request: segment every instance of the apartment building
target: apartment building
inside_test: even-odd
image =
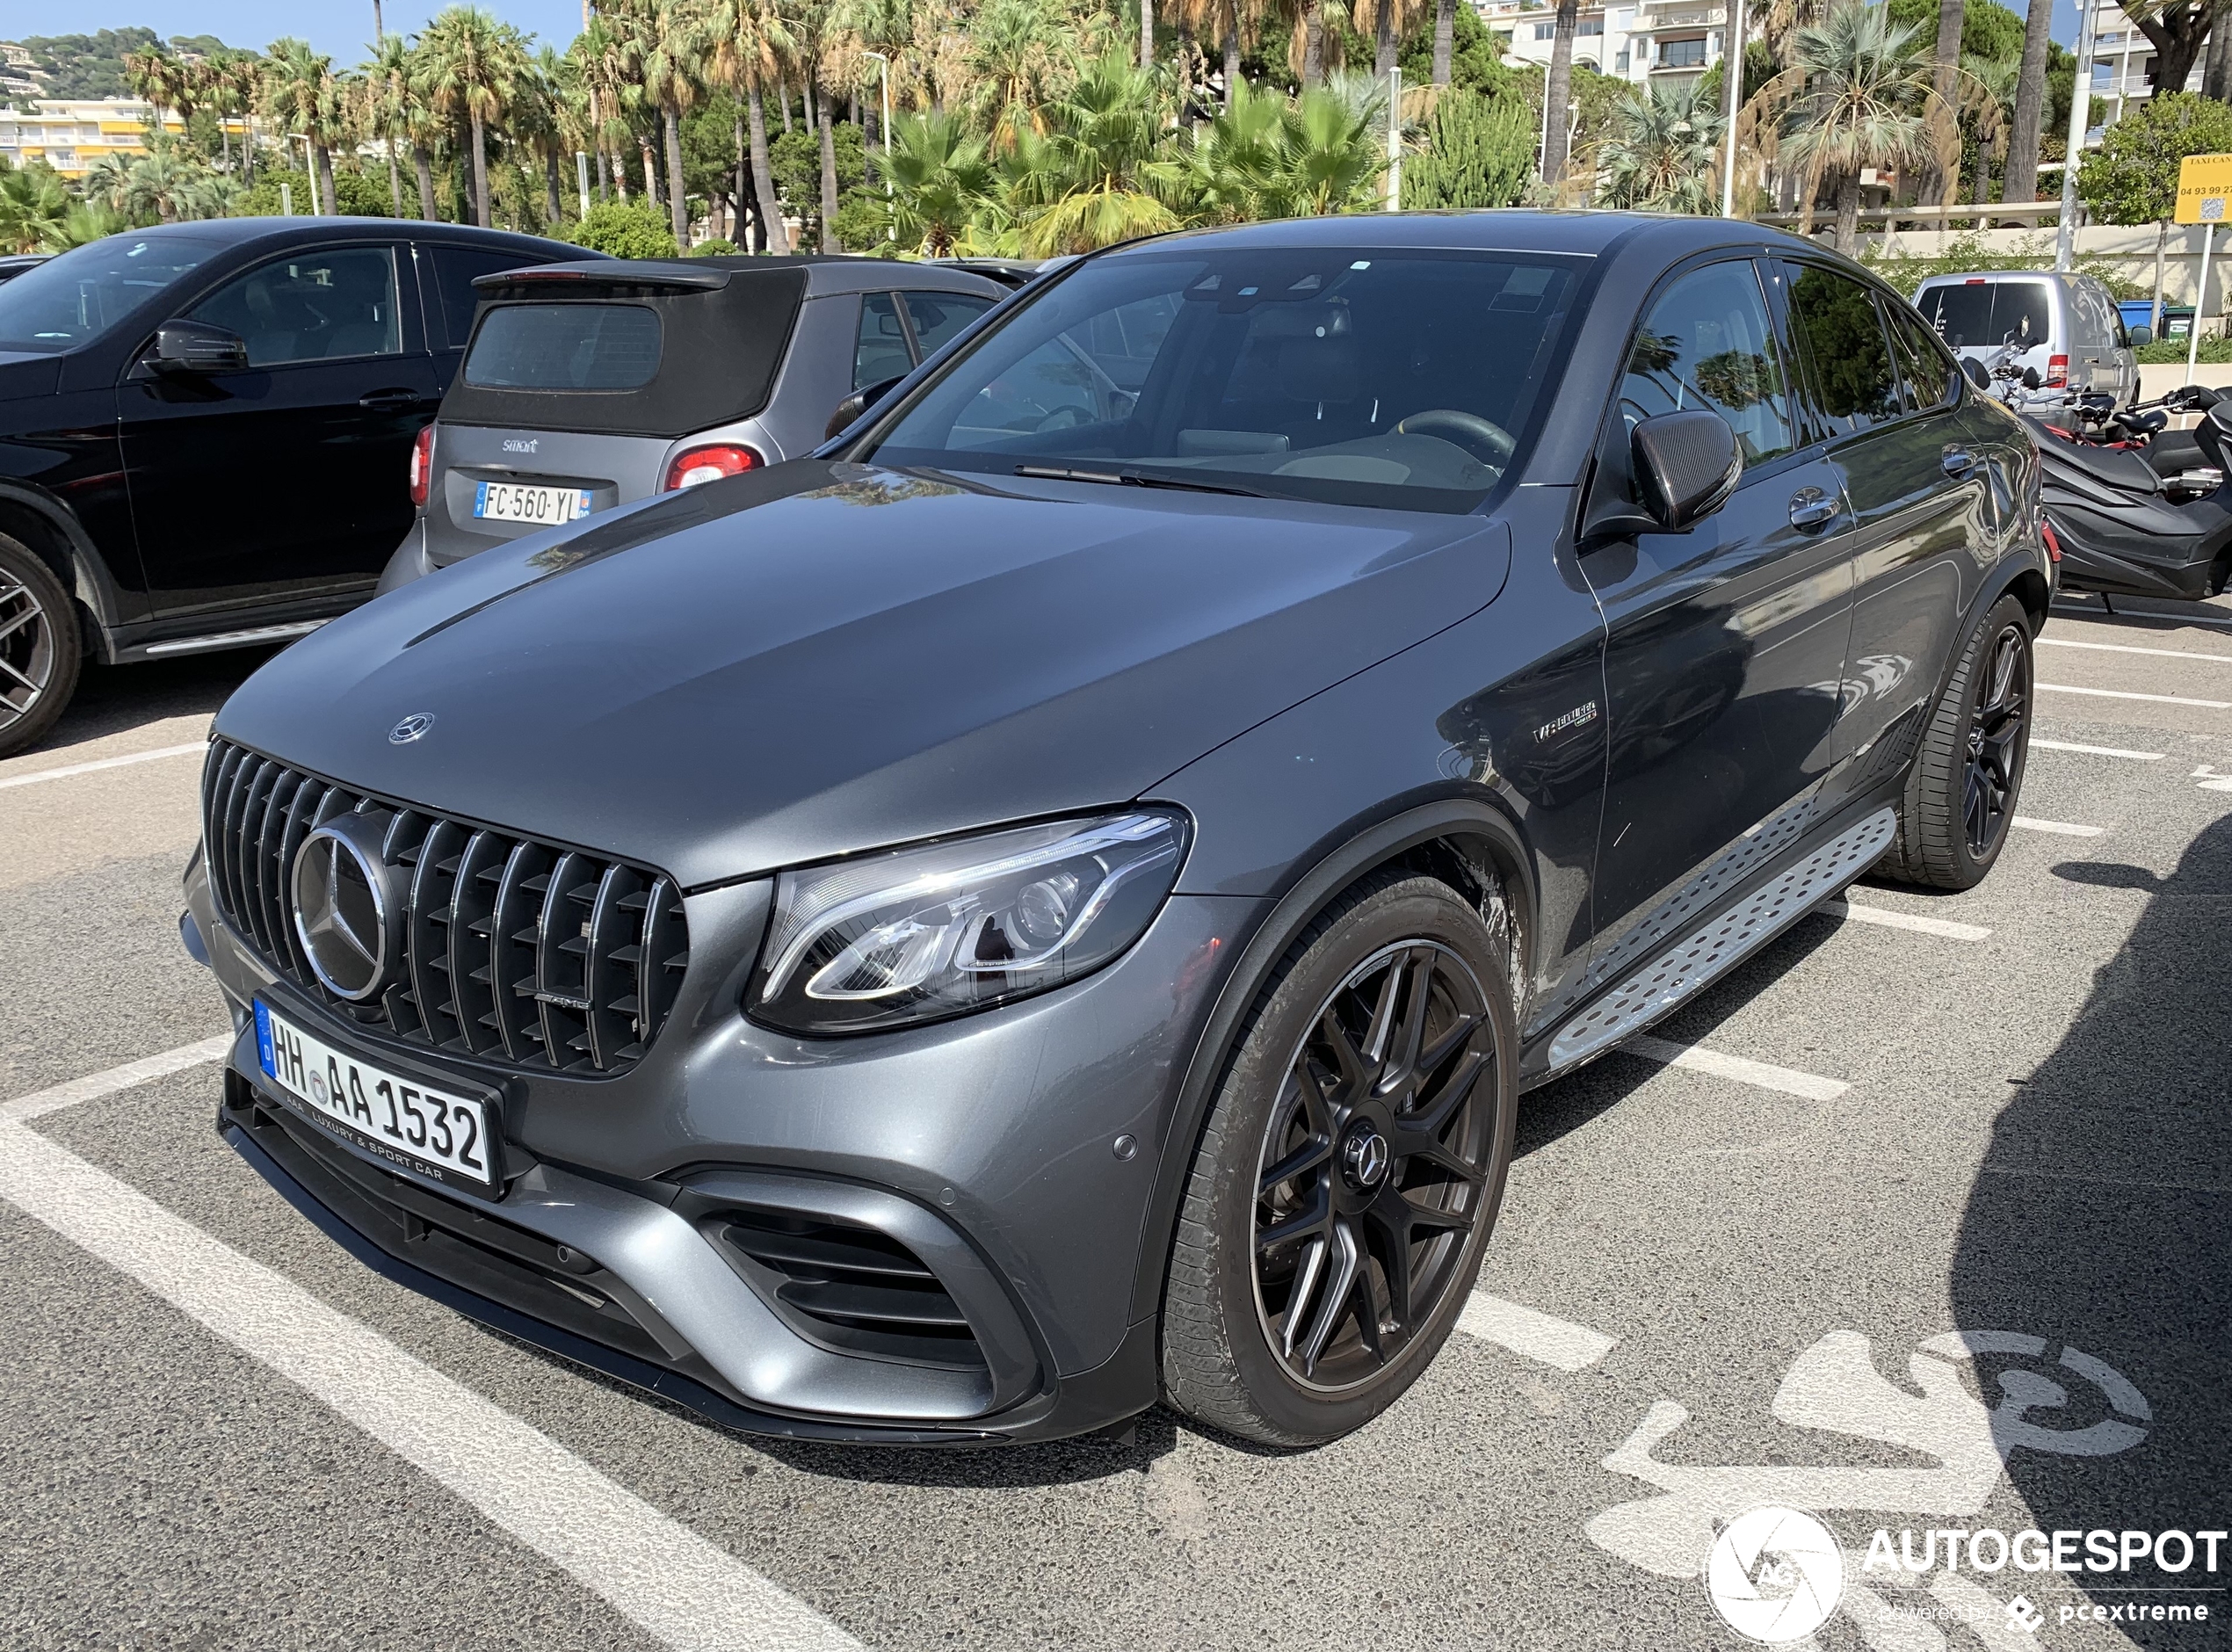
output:
[[[143,154],[154,109],[147,100],[135,98],[70,100],[40,98],[36,105],[39,112],[27,114],[0,110],[0,156],[14,165],[41,159],[67,178],[81,178],[105,156]],[[163,112],[163,129],[176,136],[184,129],[176,112]],[[236,119],[225,123],[236,138],[245,133],[244,123]]]
[[[1578,14],[1574,60],[1638,85],[1656,78],[1695,77],[1721,59],[1728,14],[1726,5],[1692,0],[1633,0],[1633,4],[1584,4]],[[1540,66],[1549,63],[1554,38],[1554,8],[1544,0],[1475,0],[1476,9],[1486,26],[1502,40],[1511,61]]]

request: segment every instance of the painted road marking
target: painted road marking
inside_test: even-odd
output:
[[[146,762],[206,752],[209,749],[204,741],[30,772],[0,779],[0,789],[32,785]]]
[[[1700,1072],[1813,1100],[1827,1101],[1837,1098],[1851,1087],[1846,1083],[1702,1047],[1680,1044],[1649,1035],[1635,1035],[1617,1047],[1625,1052],[1666,1065]]]
[[[1824,902],[1820,909],[1828,914],[1862,922],[1967,942],[1977,942],[1988,938],[1992,931],[1988,928],[1838,900]]]
[[[1476,1290],[1469,1298],[1457,1322],[1457,1330],[1569,1373],[1578,1372],[1603,1359],[1618,1340],[1592,1330]]]
[[[223,1059],[234,1041],[231,1034],[222,1034],[1,1103],[0,1122],[16,1122],[129,1089],[175,1072]]]
[[[2209,709],[2232,709],[2232,702],[2125,691],[2117,691],[2040,682],[2035,685],[2040,691],[2069,693],[2085,696],[2168,704]]]
[[[657,1640],[679,1652],[745,1652],[859,1647],[842,1629],[703,1538],[649,1505],[560,1445],[264,1265],[223,1244],[141,1193],[18,1122],[0,1122],[0,1196],[120,1272],[263,1365],[286,1377],[468,1503],[520,1543],[554,1561]]]
[[[2095,826],[2052,822],[2031,817],[2014,816],[2011,822],[2012,826],[2031,830],[2058,835],[2084,837],[2098,837],[2105,834],[2105,829]]]
[[[2043,636],[2034,639],[2034,646],[2048,646],[2171,658],[2207,661],[2211,663],[2232,664],[2232,657],[2191,651],[2149,648],[2129,645],[2118,645]]]
[[[2087,755],[2143,761],[2161,760],[2165,754],[2056,741],[2033,735],[2029,743],[2033,750],[2044,749]]]

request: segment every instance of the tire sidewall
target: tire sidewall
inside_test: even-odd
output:
[[[1960,743],[1954,795],[1949,799],[1954,824],[1951,845],[1967,888],[1986,877],[2009,841],[2026,769],[2036,700],[2033,644],[2028,613],[2018,599],[2010,594],[1996,599],[1971,636],[1964,670],[1957,739]],[[1990,686],[1991,663],[1999,637],[2011,625],[2021,634],[2025,700],[2012,762],[2007,813],[1996,837],[1980,856],[1970,849],[1966,832],[1965,793],[1968,763],[1967,743],[1979,706]]]
[[[1217,1107],[1227,1113],[1210,1213],[1215,1240],[1214,1292],[1240,1384],[1266,1421],[1296,1440],[1328,1440],[1362,1425],[1395,1402],[1438,1352],[1469,1294],[1502,1203],[1515,1135],[1517,1032],[1511,990],[1488,928],[1447,885],[1417,877],[1375,893],[1333,920],[1290,964],[1254,1019],[1220,1091]],[[1444,1299],[1398,1359],[1355,1389],[1330,1395],[1302,1388],[1286,1371],[1267,1341],[1258,1316],[1253,1254],[1256,1182],[1264,1134],[1288,1064],[1312,1025],[1317,1009],[1359,963],[1387,946],[1422,938],[1447,946],[1475,972],[1486,999],[1496,1052],[1489,1171],[1482,1187],[1483,1214],[1458,1259]]]

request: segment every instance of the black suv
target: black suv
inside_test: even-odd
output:
[[[413,442],[453,378],[474,315],[473,279],[501,269],[583,257],[581,249],[529,236],[420,221],[333,218],[216,220],[119,234],[37,265],[0,286],[0,756],[35,741],[62,711],[87,655],[112,663],[289,640],[364,600],[413,516],[407,475]]]

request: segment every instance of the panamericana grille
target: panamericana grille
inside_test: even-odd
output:
[[[624,1071],[642,1057],[672,1009],[689,958],[681,894],[672,880],[651,870],[451,819],[346,788],[221,741],[213,743],[203,781],[204,839],[213,893],[224,918],[277,970],[308,994],[370,1025],[383,1025],[403,1040],[524,1068],[594,1076]],[[391,920],[403,952],[398,978],[371,1004],[348,1005],[324,989],[309,966],[292,917],[291,869],[304,838],[319,825],[347,813],[388,816],[380,849],[388,866],[409,868],[408,901]]]

